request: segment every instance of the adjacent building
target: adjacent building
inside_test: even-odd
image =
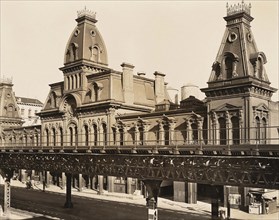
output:
[[[37,99],[32,98],[20,97],[16,97],[16,99],[18,110],[20,114],[20,116],[24,121],[23,125],[21,126],[25,127],[35,125],[39,125],[41,124],[39,116],[35,115],[40,112],[43,106],[43,103]]]

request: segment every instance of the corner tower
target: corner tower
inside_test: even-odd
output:
[[[277,90],[270,86],[269,80],[264,66],[267,62],[265,54],[258,50],[254,37],[252,33],[250,24],[253,20],[251,13],[251,4],[247,4],[243,1],[235,5],[227,6],[227,16],[224,18],[227,23],[225,33],[215,60],[212,66],[212,71],[208,83],[208,88],[201,89],[206,94],[209,117],[208,118],[210,142],[217,144],[229,144],[254,143],[261,139],[267,138],[268,133],[259,129],[268,125],[270,120],[269,108],[272,94]]]

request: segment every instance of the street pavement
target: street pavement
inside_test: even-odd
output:
[[[210,219],[211,205],[207,203],[199,201],[197,204],[190,204],[179,202],[177,202],[163,198],[158,198],[158,206],[159,218],[161,210],[175,213],[184,217],[178,218],[182,220],[185,219],[185,220],[200,219],[201,217],[204,219]],[[73,197],[72,200],[74,203],[75,197],[84,197],[101,200],[122,203],[127,203],[140,206],[145,206],[146,202],[142,195],[129,195],[121,193],[109,193],[105,191],[103,195],[99,195],[96,191],[88,189],[83,189],[81,192],[73,188],[72,193]],[[250,214],[236,209],[231,209],[231,220],[242,220],[261,220],[259,219],[268,220],[279,220],[279,212],[271,214],[261,215]],[[1,209],[0,212],[0,219],[35,219],[60,219],[46,215],[14,209],[12,208],[9,216],[1,216]],[[46,189],[46,191],[58,194],[65,194],[65,189],[63,190],[59,187],[51,185]],[[27,186],[25,184],[20,182],[17,180],[12,180],[11,185],[15,187],[21,187],[25,188]],[[42,190],[42,184],[35,183],[33,189],[34,190]],[[146,219],[145,214],[141,219]],[[221,209],[226,211],[225,207]],[[73,209],[75,210],[75,206]],[[13,187],[12,190],[13,193]],[[13,197],[12,200],[13,203]]]

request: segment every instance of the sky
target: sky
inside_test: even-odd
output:
[[[36,98],[45,103],[49,90],[49,84],[63,80],[63,73],[58,69],[63,66],[65,48],[68,40],[76,25],[77,11],[85,7],[97,13],[97,26],[105,42],[108,54],[109,67],[121,71],[121,63],[128,62],[135,66],[134,73],[145,72],[147,77],[154,78],[153,72],[158,71],[166,74],[165,80],[169,86],[179,89],[184,85],[190,83],[205,89],[211,72],[211,67],[217,55],[225,29],[226,3],[232,4],[242,2],[240,1],[125,1],[7,1],[0,0],[1,11],[0,20],[1,25],[0,52],[0,71],[1,77],[12,77],[16,96]],[[267,63],[265,67],[272,87],[279,88],[278,63],[278,0],[270,1],[255,1],[244,1],[252,4],[251,15],[255,18],[251,23],[252,29],[259,51],[263,51],[267,57]],[[278,92],[272,97],[275,101],[279,100]]]

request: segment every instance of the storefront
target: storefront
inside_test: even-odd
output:
[[[248,212],[252,214],[266,214],[273,213],[277,211],[278,191],[276,190],[265,190],[261,189],[259,190],[250,190],[247,196],[249,199],[249,207]]]

